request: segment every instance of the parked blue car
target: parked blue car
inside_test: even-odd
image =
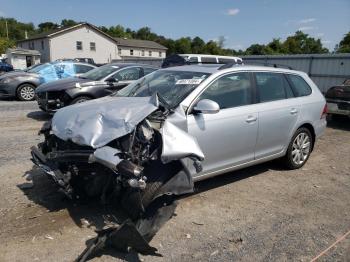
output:
[[[70,77],[78,76],[91,70],[92,69],[96,68],[96,66],[85,63],[77,62],[54,62],[52,63],[46,63],[32,68],[26,71],[17,71],[6,73],[0,76],[0,97],[16,97],[20,100],[25,101],[29,101],[34,99],[35,95],[35,88],[41,84],[53,81]]]
[[[7,63],[4,59],[0,59],[0,74],[4,72],[8,72],[13,71],[13,66]]]

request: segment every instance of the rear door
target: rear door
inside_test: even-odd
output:
[[[257,104],[259,123],[258,136],[255,154],[255,159],[258,159],[274,155],[282,152],[288,144],[295,126],[297,122],[300,110],[300,100],[295,95],[285,75],[281,73],[267,72],[256,72],[255,75],[256,86],[259,103]]]
[[[187,119],[188,125],[188,132],[196,138],[205,155],[205,159],[202,163],[203,167],[203,171],[199,174],[193,173],[194,176],[215,172],[253,160],[258,128],[257,113],[255,108],[251,74],[246,72],[241,72],[237,73],[231,73],[220,77],[209,85],[199,97],[196,101],[204,99],[209,99],[218,103],[220,107],[220,111],[215,114],[189,114]]]

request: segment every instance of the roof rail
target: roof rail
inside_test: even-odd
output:
[[[274,63],[258,62],[249,62],[249,60],[245,60],[245,64],[248,65],[260,65],[272,67],[277,68],[284,68],[292,70],[294,69],[290,66],[281,64]]]

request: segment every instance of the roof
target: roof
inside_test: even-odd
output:
[[[49,38],[54,36],[79,27],[83,26],[87,26],[95,30],[108,38],[113,41],[118,45],[132,47],[149,48],[154,49],[158,49],[167,50],[167,48],[153,41],[146,40],[130,39],[118,38],[114,38],[102,31],[100,29],[93,25],[88,23],[79,23],[79,24],[71,26],[64,27],[58,28],[57,29],[45,32],[32,36],[26,39],[20,40],[17,42],[22,42],[34,40],[38,39]]]
[[[145,40],[132,39],[120,38],[114,38],[115,42],[116,40],[117,45],[123,46],[134,47],[145,48],[158,49],[167,50],[167,48],[160,44],[153,41]]]
[[[70,31],[83,26],[87,26],[91,28],[110,39],[111,41],[115,42],[115,39],[101,30],[95,26],[89,23],[83,22],[85,23],[80,23],[75,25],[57,28],[57,29],[45,32],[29,37],[29,38],[17,41],[18,42],[22,42],[39,39],[48,38],[52,37],[56,35],[64,33],[66,31]]]
[[[223,65],[221,64],[217,64],[216,66],[212,65],[208,66],[204,65],[190,65],[180,66],[170,67],[162,69],[163,70],[184,71],[197,72],[208,73],[212,74],[220,71],[225,72],[246,70],[249,71],[263,71],[280,72],[291,73],[295,73],[299,74],[301,72],[299,71],[291,70],[282,68],[278,68],[265,66],[261,66],[241,65],[236,65],[226,69],[219,70],[219,68]]]
[[[40,56],[41,55],[39,51],[35,50],[26,49],[22,48],[10,48],[6,51],[13,54],[17,54],[32,55]]]
[[[117,63],[111,62],[113,63],[110,63],[103,66],[116,66],[120,68],[128,67],[137,66],[143,67],[158,68],[158,67],[151,65],[147,64],[133,63]]]

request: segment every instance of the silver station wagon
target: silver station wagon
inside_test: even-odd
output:
[[[45,141],[32,149],[33,161],[58,183],[62,190],[71,197],[86,195],[107,199],[109,192],[118,192],[123,207],[134,217],[140,216],[152,201],[163,195],[177,195],[193,191],[193,182],[277,158],[282,158],[289,169],[300,168],[306,163],[313,149],[316,140],[325,130],[327,109],[325,99],[317,87],[305,73],[279,68],[242,65],[207,66],[193,65],[186,65],[158,70],[129,85],[114,95],[66,107],[57,111],[51,122],[45,124],[40,132],[45,135]]]

